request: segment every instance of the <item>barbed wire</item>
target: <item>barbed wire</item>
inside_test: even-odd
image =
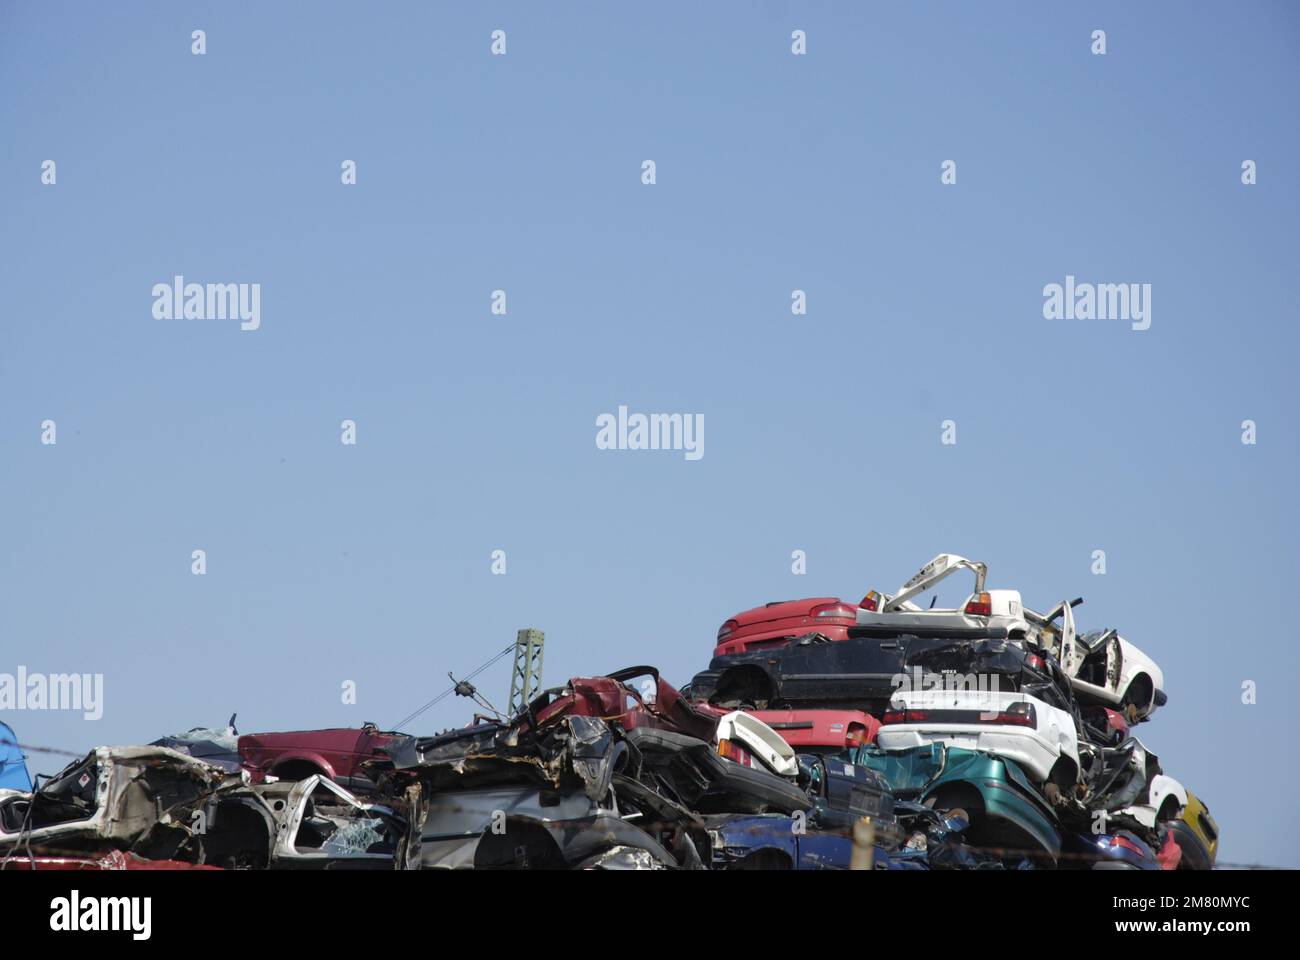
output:
[[[0,746],[13,746],[24,752],[55,754],[78,758],[86,756],[89,751],[76,752],[54,747],[45,747],[22,743],[6,738],[0,738]]]

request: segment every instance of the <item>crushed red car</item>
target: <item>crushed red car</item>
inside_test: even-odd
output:
[[[775,709],[750,711],[752,715],[773,729],[797,752],[814,753],[837,753],[875,742],[881,724],[878,719],[863,711],[830,709]]]
[[[366,723],[360,728],[333,728],[299,731],[247,734],[239,737],[237,747],[243,768],[249,772],[253,782],[261,782],[268,776],[289,780],[302,780],[314,775],[322,775],[352,790],[369,790],[375,785],[360,769],[364,762],[383,756],[380,749],[405,734],[379,730],[374,723]]]
[[[714,656],[783,646],[795,637],[814,632],[820,633],[833,640],[845,640],[848,636],[848,629],[857,624],[857,605],[831,596],[798,600],[773,602],[737,614],[723,623],[717,634]]]
[[[600,676],[571,678],[565,686],[545,691],[528,705],[524,729],[531,725],[539,729],[564,717],[574,715],[598,717],[607,722],[618,723],[626,730],[642,727],[665,729],[707,741],[712,738],[718,719],[727,712],[707,704],[691,702],[660,676],[656,667],[635,666]],[[650,681],[638,686],[637,679]]]

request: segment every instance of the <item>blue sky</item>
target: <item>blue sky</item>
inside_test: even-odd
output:
[[[766,600],[891,589],[940,550],[987,560],[992,586],[1018,587],[1032,607],[1081,594],[1080,627],[1115,626],[1163,665],[1170,703],[1138,731],[1167,769],[1206,800],[1223,829],[1222,861],[1300,865],[1292,802],[1300,780],[1287,743],[1296,723],[1296,428],[1297,79],[1300,14],[1292,4],[659,3],[326,5],[6,3],[0,9],[0,497],[0,671],[103,672],[105,715],[7,711],[24,742],[79,751],[239,717],[242,731],[395,722],[533,625],[547,631],[546,680],[652,662],[679,684],[706,665],[720,622]],[[261,283],[261,329],[221,320],[154,320],[150,288],[180,273],[191,281]],[[1065,280],[1152,284],[1152,327],[1136,333],[1122,320],[1044,320],[1042,287]],[[618,408],[704,415],[706,453],[597,450],[595,418]],[[418,733],[464,722],[473,708],[451,698],[423,717]],[[506,700],[510,668],[503,662],[479,678],[490,700]],[[507,291],[507,316],[489,312],[491,290]],[[67,758],[35,754],[33,768],[50,773]],[[489,54],[492,30],[507,31],[507,55]],[[807,291],[808,314],[791,315],[792,290]],[[356,420],[358,444],[340,444],[342,420]],[[791,55],[792,30],[807,31],[807,55]],[[507,575],[491,575],[492,550],[506,550]],[[207,551],[207,574],[191,575],[192,550]],[[1090,574],[1094,549],[1107,551],[1107,575]],[[957,162],[957,184],[940,184],[940,163]],[[340,184],[342,161],[356,160],[357,184]],[[57,421],[57,445],[40,443],[44,419]],[[807,575],[790,573],[794,549],[807,551]],[[1106,30],[1106,55],[1089,52],[1094,29]],[[206,55],[191,54],[193,29],[206,30]],[[1257,161],[1258,184],[1240,182],[1245,159]],[[1258,443],[1242,444],[1242,420],[1257,422]],[[939,443],[945,419],[957,423],[957,444]],[[1257,704],[1241,704],[1245,680],[1259,684]],[[40,182],[45,159],[57,161],[57,183]]]

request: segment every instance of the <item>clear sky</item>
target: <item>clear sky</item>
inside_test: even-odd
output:
[[[717,626],[734,612],[769,600],[890,590],[940,550],[988,561],[991,586],[1018,587],[1032,607],[1083,594],[1080,627],[1115,626],[1163,665],[1170,704],[1137,731],[1167,769],[1207,801],[1223,830],[1222,861],[1300,865],[1295,813],[1297,505],[1297,184],[1300,9],[1293,3],[686,3],[78,4],[6,2],[0,18],[0,671],[103,673],[104,715],[16,710],[2,714],[25,742],[77,751],[239,718],[243,732],[397,721],[533,625],[546,631],[546,680],[651,662],[680,684],[707,664]],[[179,274],[193,282],[260,284],[260,329],[243,332],[236,320],[155,319],[151,289]],[[704,415],[705,452],[597,450],[596,417],[618,409]],[[1044,319],[1044,286],[1077,282],[1150,284],[1150,321]],[[420,719],[423,734],[466,721],[474,708],[452,697]],[[508,699],[505,661],[478,678],[490,701]],[[33,771],[53,772],[66,757],[33,753]],[[494,29],[506,31],[506,56],[490,52]],[[792,290],[806,291],[807,314],[792,314]],[[806,31],[807,54],[792,54],[792,31]],[[505,316],[490,311],[495,289],[507,291]],[[193,550],[206,550],[206,574],[191,573]],[[357,423],[356,445],[340,442],[345,419]],[[793,550],[806,551],[806,575],[792,574]],[[206,31],[206,54],[191,53],[193,30]]]

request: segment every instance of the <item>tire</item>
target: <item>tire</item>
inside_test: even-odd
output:
[[[270,774],[278,779],[286,781],[300,781],[305,780],[314,775],[330,776],[311,761],[303,760],[288,760],[271,770]]]
[[[745,857],[733,863],[726,868],[730,870],[790,870],[794,867],[789,857],[780,851],[772,850],[760,850]]]

